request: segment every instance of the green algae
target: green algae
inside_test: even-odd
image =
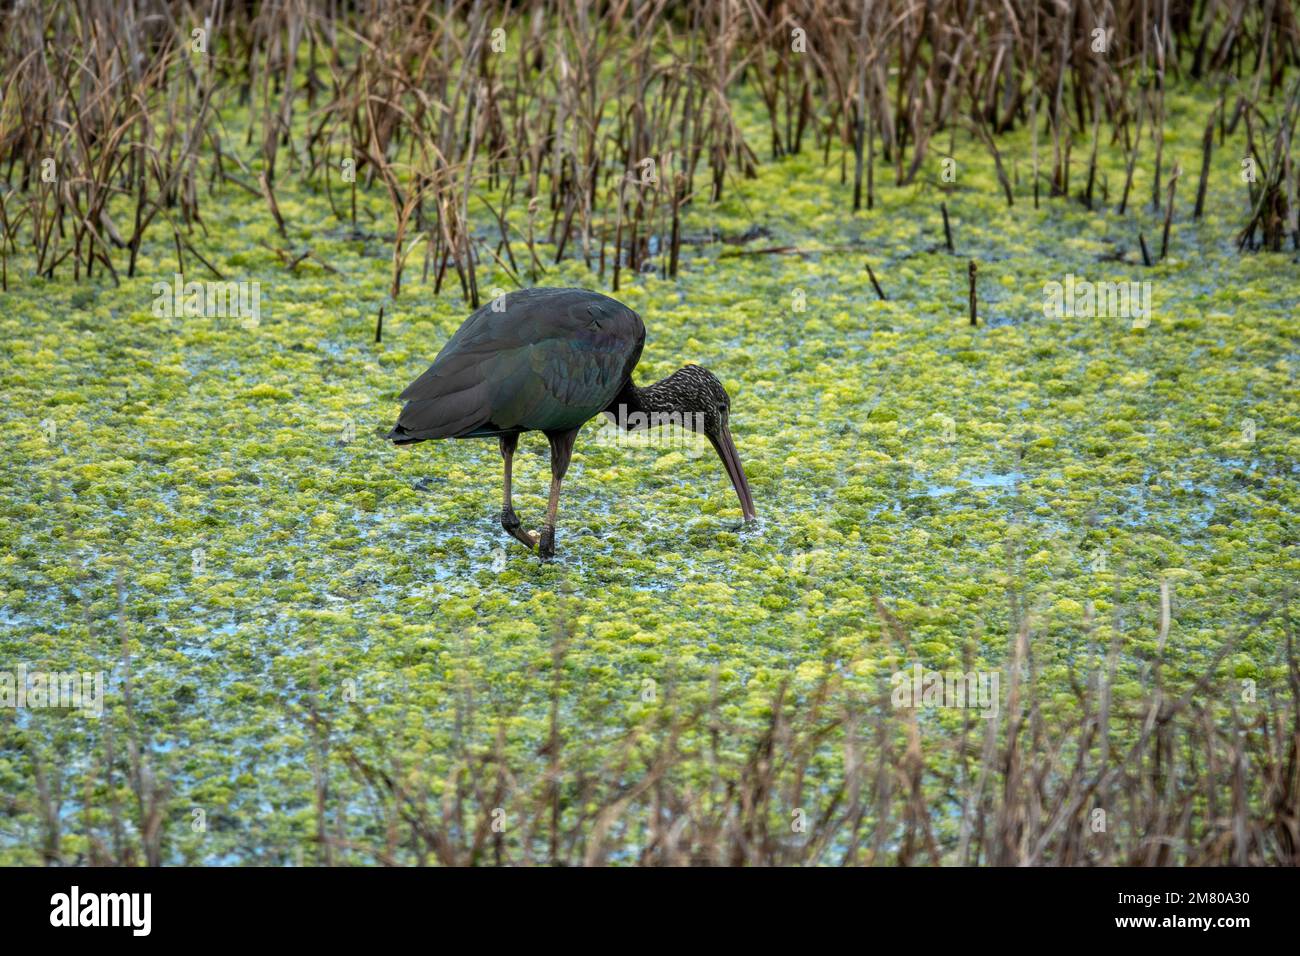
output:
[[[114,288],[21,278],[0,299],[4,495],[0,500],[0,662],[110,671],[109,722],[123,732],[121,640],[129,647],[138,731],[169,790],[165,841],[170,862],[287,862],[316,857],[314,709],[330,722],[324,764],[345,837],[378,840],[365,788],[347,774],[348,754],[400,761],[408,788],[440,797],[466,751],[500,749],[510,766],[540,775],[554,720],[562,727],[572,779],[608,765],[631,729],[654,736],[665,715],[711,704],[736,730],[722,741],[721,763],[740,762],[783,686],[797,705],[828,680],[867,700],[914,660],[929,668],[1002,667],[1009,637],[1030,613],[1046,714],[1064,722],[1079,708],[1070,684],[1114,640],[1122,653],[1116,700],[1141,700],[1159,651],[1159,582],[1169,582],[1174,610],[1163,679],[1176,693],[1195,685],[1226,640],[1295,583],[1300,407],[1295,329],[1300,289],[1293,255],[1237,255],[1231,237],[1247,202],[1231,149],[1216,152],[1206,217],[1176,216],[1170,257],[1143,269],[1135,234],[1158,235],[1161,216],[1145,205],[1113,214],[1124,158],[1102,151],[1108,210],[1028,196],[1028,139],[1019,133],[1001,146],[1017,176],[1016,205],[1008,210],[984,151],[960,142],[957,182],[940,182],[936,154],[916,187],[880,187],[875,210],[850,215],[839,171],[810,152],[766,164],[715,207],[693,206],[685,228],[735,236],[761,225],[771,239],[701,246],[675,281],[626,273],[617,296],[643,315],[649,332],[638,379],[652,380],[689,361],[714,369],[732,393],[734,431],[762,522],[740,529],[738,506],[711,451],[579,441],[561,507],[557,561],[542,564],[499,532],[500,459],[491,441],[391,447],[381,439],[398,409],[397,397],[469,311],[459,297],[410,279],[386,313],[383,344],[372,344],[374,317],[388,290],[388,250],[340,228],[319,188],[282,186],[291,242],[308,243],[339,275],[307,262],[291,274],[266,247],[274,232],[258,202],[233,190],[210,214],[206,249],[226,275],[259,283],[270,302],[259,320],[153,315],[153,282],[172,280],[171,246],[157,237],[142,250],[139,277]],[[128,784],[98,768],[104,726],[50,713],[3,714],[0,783],[19,799],[0,836],[0,864],[40,861],[31,754],[66,773],[68,807],[60,853],[78,860]],[[1068,275],[1152,283],[1153,313],[1143,329],[1122,318],[1046,318],[1043,285]],[[1287,694],[1281,624],[1266,620],[1217,669],[1215,689],[1253,678],[1263,696]],[[1166,160],[1195,170],[1208,96],[1189,90],[1170,97]],[[543,513],[548,474],[542,441],[525,437],[515,470],[516,507],[528,527]],[[677,776],[689,787],[717,772],[701,725],[684,730]],[[926,750],[939,771],[960,716],[940,711],[921,727]],[[550,266],[545,284],[600,287],[580,261]],[[966,322],[966,260],[978,259],[982,324]],[[820,789],[843,776],[843,757],[831,747],[808,772]],[[363,220],[384,222],[387,201],[379,189],[360,195]],[[944,252],[939,200],[951,213],[957,256]],[[906,647],[882,623],[877,598],[906,632]],[[890,298],[879,302],[864,270],[869,261]],[[483,288],[509,284],[484,263]],[[208,829],[190,827],[193,808],[205,810]]]

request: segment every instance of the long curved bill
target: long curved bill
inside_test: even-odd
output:
[[[736,449],[728,428],[724,424],[718,437],[708,436],[719,456],[739,498],[745,520],[751,521],[757,518],[750,489]]]

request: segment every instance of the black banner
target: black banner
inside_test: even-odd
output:
[[[1226,946],[1260,931],[1277,934],[1294,925],[1294,882],[1290,872],[1261,869],[887,869],[622,871],[490,869],[49,869],[0,869],[0,906],[6,928],[19,939],[35,933],[55,941],[74,932],[80,945],[95,936],[121,944],[164,943],[321,942],[373,941],[377,933],[483,928],[492,934],[522,932],[538,943],[552,930],[563,938],[623,939],[630,925],[692,926],[731,941],[754,934],[762,939],[773,921],[808,928],[808,919],[893,934],[912,931],[943,945],[1005,939],[1007,934],[1040,928],[1068,941],[1129,937],[1147,942],[1201,938]]]

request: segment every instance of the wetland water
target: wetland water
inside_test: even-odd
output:
[[[658,740],[670,715],[709,706],[719,723],[682,731],[673,781],[686,788],[738,776],[780,690],[797,704],[822,686],[866,702],[888,693],[890,674],[911,667],[975,672],[1004,667],[1014,628],[1033,614],[1032,653],[1048,719],[1067,720],[1100,647],[1117,646],[1116,699],[1149,689],[1165,580],[1172,612],[1162,678],[1175,690],[1197,679],[1226,638],[1295,583],[1300,397],[1296,381],[1300,279],[1294,253],[1238,255],[1231,241],[1247,202],[1231,150],[1216,153],[1209,211],[1199,224],[1177,215],[1168,258],[1143,269],[1134,226],[1157,235],[1161,216],[1138,204],[1127,218],[1025,193],[1027,143],[1003,144],[1021,188],[1008,210],[983,149],[966,144],[955,184],[881,187],[875,210],[852,215],[837,171],[809,152],[765,164],[716,206],[692,206],[686,228],[737,237],[760,225],[769,239],[697,246],[676,281],[625,273],[618,297],[642,314],[649,332],[637,378],[643,385],[690,361],[712,368],[732,394],[732,428],[762,521],[740,530],[736,498],[710,450],[579,440],[561,505],[557,561],[544,565],[499,531],[500,458],[492,440],[391,447],[381,439],[398,411],[397,392],[424,368],[469,310],[455,290],[409,281],[373,344],[374,315],[388,288],[388,246],[345,236],[320,191],[284,184],[280,202],[295,234],[341,274],[306,263],[291,273],[261,244],[273,231],[256,199],[232,189],[207,215],[225,274],[259,284],[268,302],[256,321],[154,313],[154,284],[175,274],[170,243],[145,244],[137,279],[77,286],[24,276],[0,296],[4,510],[0,515],[0,660],[8,666],[107,673],[103,722],[27,710],[1,713],[0,791],[28,794],[33,756],[62,782],[63,839],[70,858],[86,851],[85,820],[104,826],[126,783],[97,774],[106,727],[125,737],[123,639],[129,647],[135,730],[165,791],[166,861],[288,863],[314,859],[317,785],[328,780],[330,827],[354,846],[340,858],[366,863],[386,824],[357,765],[381,766],[436,804],[484,754],[497,754],[516,776],[511,793],[529,793],[560,749],[564,814],[581,812],[584,774],[619,784],[653,761],[639,741]],[[1150,318],[1141,328],[1124,316],[1046,314],[1044,286],[1070,276],[1097,282],[1150,282]],[[955,844],[958,814],[943,785],[961,713],[925,712],[919,730],[944,853]],[[1255,680],[1262,696],[1285,681],[1280,624],[1255,629],[1219,667],[1224,681]],[[1166,160],[1196,170],[1208,98],[1171,94]],[[515,465],[515,509],[535,528],[547,503],[545,441],[525,435]],[[10,814],[0,835],[0,864],[40,861],[35,811]],[[816,756],[814,790],[829,793],[843,773],[842,730],[833,730]],[[607,289],[578,260],[549,266],[543,283]],[[979,260],[980,326],[966,322],[966,261]],[[1111,208],[1124,170],[1118,155],[1101,157]],[[363,219],[387,215],[379,186],[360,198]],[[940,199],[951,212],[957,255],[943,250]],[[870,261],[889,299],[879,302],[863,267]],[[634,854],[639,837],[633,826],[613,853]],[[907,637],[901,643],[876,607],[878,600]]]

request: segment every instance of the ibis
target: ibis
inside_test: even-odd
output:
[[[645,326],[636,312],[607,295],[575,288],[535,288],[504,294],[473,312],[444,346],[428,369],[399,395],[405,404],[387,439],[400,445],[445,438],[496,438],[505,464],[501,524],[505,531],[544,558],[553,557],[560,491],[580,428],[602,412],[627,431],[672,422],[703,434],[715,449],[736,492],[745,522],[756,518],[750,489],[730,431],[730,398],[716,376],[705,368],[691,364],[646,387],[638,387],[631,378],[644,346]],[[512,463],[521,433],[540,430],[549,441],[551,477],[547,514],[539,534],[525,530],[512,505]]]

